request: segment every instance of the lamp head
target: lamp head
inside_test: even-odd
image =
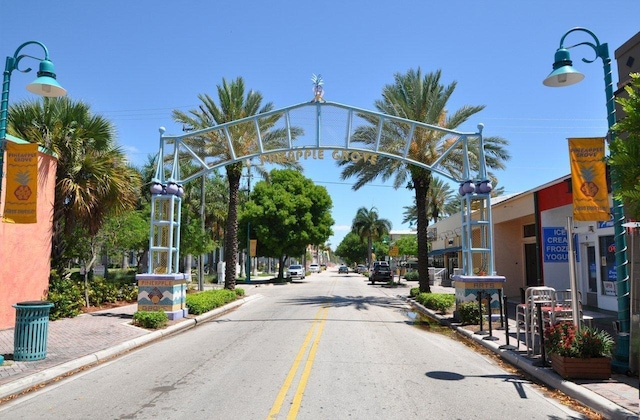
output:
[[[572,65],[569,52],[567,49],[561,48],[555,52],[555,61],[553,65],[553,70],[543,82],[544,85],[550,87],[562,87],[571,85],[579,82],[584,79],[584,75],[575,69]]]
[[[60,86],[60,85],[56,80],[53,63],[50,61],[45,59],[40,62],[39,69],[36,80],[35,80],[26,87],[28,91],[46,97],[58,97],[66,95],[66,90]]]

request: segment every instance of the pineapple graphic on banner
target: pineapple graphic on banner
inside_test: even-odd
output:
[[[605,151],[604,138],[569,138],[569,152],[571,168],[573,204],[573,219],[579,221],[605,221],[610,220],[610,210],[606,180]]]
[[[6,190],[4,191],[5,201],[3,220],[6,223],[37,223],[37,184],[38,144],[34,143],[24,144],[18,144],[8,141],[6,149],[7,157]]]

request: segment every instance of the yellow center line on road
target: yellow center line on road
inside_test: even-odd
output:
[[[281,409],[288,392],[297,373],[298,369],[310,343],[315,331],[317,331],[299,383],[287,418],[292,420],[296,418],[299,410],[304,392],[309,378],[319,342],[322,334],[327,317],[330,304],[326,303],[319,309],[300,349],[290,369],[280,390],[268,415],[267,419],[270,420],[276,419]],[[330,289],[332,292],[336,284],[338,279],[334,279]],[[329,298],[330,300],[333,296],[330,291]]]
[[[323,323],[326,318],[326,314],[327,308],[321,308],[316,315],[312,325],[308,332],[302,345],[290,369],[280,390],[268,415],[267,419],[274,419],[279,412],[281,408],[287,393],[296,374],[299,366],[302,360],[313,335],[316,326],[323,315],[324,315]]]
[[[322,334],[328,311],[328,307],[325,307],[322,319],[319,324],[317,333],[304,369],[289,412],[287,419],[292,420],[296,418],[300,407],[305,388],[309,378],[320,338]]]

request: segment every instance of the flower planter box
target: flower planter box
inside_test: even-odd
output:
[[[565,379],[609,379],[611,375],[611,359],[608,357],[592,358],[584,358],[564,357],[552,352],[550,357],[553,370]]]

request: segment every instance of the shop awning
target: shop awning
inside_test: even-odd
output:
[[[429,252],[428,256],[435,256],[444,254],[452,252],[458,252],[462,250],[462,246],[459,246],[455,247],[450,247],[442,249],[433,250]]]

